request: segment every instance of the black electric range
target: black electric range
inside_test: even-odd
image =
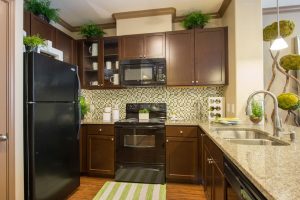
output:
[[[135,104],[126,104],[126,119],[115,122],[116,142],[116,162],[115,181],[144,183],[165,183],[165,121],[167,114],[166,103],[135,103]],[[140,109],[147,109],[150,111],[149,116],[149,120],[138,120],[138,114]]]

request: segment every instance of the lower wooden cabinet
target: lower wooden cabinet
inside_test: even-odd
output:
[[[80,171],[83,175],[84,174],[87,172],[87,141],[87,125],[82,125],[80,129],[80,142],[79,140],[80,146]]]
[[[192,182],[197,182],[198,177],[198,139],[190,137],[167,137],[166,140],[166,177],[168,181]],[[167,135],[173,135],[173,133],[168,133],[168,129],[170,131],[167,127]],[[195,128],[196,134],[198,129]]]
[[[217,162],[217,161],[221,155],[216,156],[216,151],[219,152],[219,150],[217,146],[206,136],[204,139],[203,152],[203,161],[202,159],[204,169],[203,180],[204,189],[206,196],[207,200],[225,200],[225,179],[224,175],[223,168],[219,162]]]
[[[89,174],[110,175],[114,175],[114,157],[115,159],[114,152],[115,154],[114,145],[114,136],[89,135],[88,134],[87,145],[87,151],[88,159],[87,157],[88,165],[88,172]]]

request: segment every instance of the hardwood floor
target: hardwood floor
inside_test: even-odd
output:
[[[203,187],[199,185],[186,184],[168,183],[167,184],[167,199],[170,200],[179,200],[177,199],[184,200],[206,200],[204,192]],[[82,176],[80,182],[81,180],[81,184],[77,191],[76,191],[67,199],[70,200],[92,200],[95,195],[99,191],[106,181],[111,181],[111,179],[99,178]]]

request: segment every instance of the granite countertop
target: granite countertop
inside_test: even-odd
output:
[[[224,153],[265,196],[268,199],[285,200],[300,199],[300,192],[299,188],[300,184],[300,139],[298,140],[300,136],[300,128],[295,127],[296,135],[296,141],[287,146],[275,146],[253,145],[243,145],[231,143],[221,138],[215,131],[216,128],[250,128],[266,132],[272,135],[273,131],[273,127],[268,125],[262,126],[249,125],[245,124],[232,126],[206,123],[191,120],[181,121],[175,121],[167,120],[165,124],[167,125],[186,126],[199,126],[215,143]],[[84,120],[81,124],[114,124],[114,122],[105,122],[102,120]],[[289,141],[289,136],[286,135],[279,139],[286,141]],[[284,130],[288,130],[286,126]]]
[[[268,199],[285,200],[300,199],[300,192],[299,188],[300,184],[300,161],[299,157],[300,153],[300,142],[297,138],[300,134],[300,128],[295,128],[296,133],[296,142],[286,146],[241,145],[230,143],[226,141],[216,134],[214,130],[216,127],[239,128],[248,128],[260,130],[270,133],[272,136],[272,126],[251,126],[247,125],[231,126],[219,126],[211,125],[208,123],[200,123],[198,124],[224,153],[248,178],[265,196]],[[284,136],[281,140],[289,141],[289,136]]]

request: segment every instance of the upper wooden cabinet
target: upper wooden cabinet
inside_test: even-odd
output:
[[[30,14],[31,18],[30,24],[31,22],[30,29],[30,34],[32,35],[36,35],[38,34],[41,38],[52,41],[54,45],[55,43],[55,28],[51,25],[46,22],[43,21],[36,16],[32,14],[31,15]]]
[[[227,29],[223,28],[211,28],[209,29],[195,29],[195,81],[197,85],[204,85],[225,84],[226,82],[226,78],[227,56]]]
[[[122,60],[131,59],[152,58],[164,58],[165,56],[165,33],[156,33],[152,34],[134,35],[123,36],[121,37],[120,54],[120,59]]]
[[[167,85],[172,86],[187,86],[194,85],[194,30],[188,30],[186,31],[182,31],[168,32],[166,35],[166,52],[167,74]]]
[[[74,57],[75,49],[75,45],[76,45],[73,39],[69,36],[64,33],[63,32],[56,29],[55,32],[55,48],[59,49],[59,50],[63,51],[63,61],[68,63],[75,64],[75,59],[72,57]]]
[[[183,31],[168,32],[166,36],[166,43],[167,75],[167,85],[172,86],[186,86],[209,85],[226,84],[227,62],[227,28],[211,28],[207,29],[195,29]]]

